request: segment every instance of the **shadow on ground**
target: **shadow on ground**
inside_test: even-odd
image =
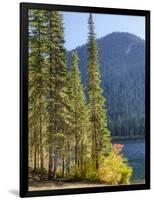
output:
[[[12,189],[8,190],[9,193],[15,195],[13,196],[19,197],[19,191],[14,189]]]

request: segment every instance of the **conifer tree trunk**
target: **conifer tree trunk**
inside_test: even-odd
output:
[[[54,167],[53,174],[55,180],[57,177],[57,150],[55,150],[54,161]]]
[[[65,166],[65,162],[64,153],[62,156],[62,178],[64,178],[64,174]]]
[[[78,139],[76,135],[75,138],[75,164],[77,168],[78,158]]]
[[[51,180],[52,178],[52,173],[53,175],[52,171],[53,165],[52,152],[52,146],[50,145],[49,147],[48,158],[49,156],[48,160],[49,158],[48,165],[48,179]]]
[[[69,175],[70,167],[70,145],[68,140],[67,142],[67,175]]]
[[[34,171],[36,171],[36,158],[37,154],[35,153],[37,153],[36,146],[34,146]]]
[[[43,149],[42,136],[42,117],[41,113],[42,115],[41,111],[42,109],[40,106],[40,167],[42,172],[44,168],[44,157],[43,152],[44,154]]]
[[[34,149],[34,170],[33,168],[34,172],[36,171],[36,167],[37,157],[37,151],[36,142],[35,140]],[[36,140],[36,123],[35,126],[34,133],[34,137]]]

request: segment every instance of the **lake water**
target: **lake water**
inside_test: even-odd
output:
[[[114,142],[112,143],[117,143],[124,144],[124,147],[122,153],[128,160],[129,165],[133,168],[133,173],[131,178],[131,182],[134,183],[144,183],[145,177],[145,143],[144,139],[117,139],[112,141]]]

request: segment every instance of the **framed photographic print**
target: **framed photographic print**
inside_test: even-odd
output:
[[[150,189],[150,11],[73,6],[26,3],[20,3],[20,10],[20,193],[20,197],[51,195],[74,194],[116,191]]]

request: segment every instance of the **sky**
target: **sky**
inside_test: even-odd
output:
[[[96,37],[99,38],[103,37],[108,34],[114,32],[128,32],[136,35],[143,39],[145,39],[145,17],[139,16],[116,15],[108,14],[93,14],[93,21],[94,19]],[[64,20],[64,26],[65,42],[65,46],[67,50],[71,50],[77,47],[78,46],[85,44],[87,42],[88,30],[88,20],[89,14],[87,13],[67,12],[62,12]]]

